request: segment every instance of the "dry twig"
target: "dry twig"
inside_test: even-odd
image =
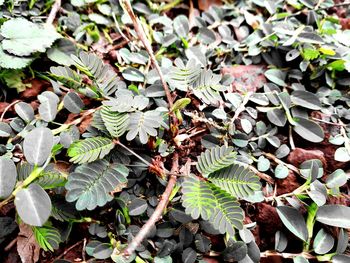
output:
[[[134,26],[134,28],[137,34],[147,51],[149,55],[153,65],[156,69],[158,73],[164,89],[169,104],[169,108],[171,108],[173,104],[173,100],[168,86],[166,82],[160,67],[157,61],[153,52],[151,44],[149,42],[140,22],[134,13],[131,5],[129,0],[120,0],[120,2],[122,6],[128,14],[132,21]]]
[[[61,6],[61,0],[55,0],[55,2],[52,7],[52,8],[48,17],[47,16],[46,24],[49,25],[53,24],[54,21],[58,11],[60,10]]]
[[[143,226],[136,236],[124,251],[123,254],[126,257],[130,256],[141,243],[147,236],[151,229],[157,221],[161,219],[164,210],[169,202],[169,198],[175,185],[178,177],[174,175],[170,175],[167,186],[154,212],[147,222]],[[173,162],[172,166],[171,173],[175,174],[178,170],[178,155],[176,152],[173,157]]]

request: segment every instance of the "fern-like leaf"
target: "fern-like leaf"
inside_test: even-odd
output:
[[[114,148],[115,144],[111,139],[103,137],[92,137],[94,138],[89,138],[82,140],[77,141],[72,144],[71,145],[68,150],[68,156],[71,157],[70,161],[74,163],[78,163],[80,164],[94,161],[98,159],[102,159],[105,156]]]
[[[230,165],[235,161],[236,153],[232,151],[234,150],[233,147],[219,146],[217,146],[210,149],[208,149],[204,152],[198,157],[197,168],[197,169],[203,176],[207,176],[211,173],[221,169]]]
[[[202,70],[198,79],[194,82],[193,87],[193,91],[194,95],[200,99],[205,103],[207,104],[211,104],[215,105],[219,103],[222,99],[220,93],[220,91],[224,91],[228,88],[224,86],[219,83],[221,79],[221,75],[217,74],[213,74],[211,70]]]
[[[188,91],[188,88],[196,81],[200,74],[201,70],[201,69],[200,65],[196,64],[195,60],[194,59],[187,61],[189,62],[185,65],[181,59],[177,59],[174,61],[175,65],[172,69],[168,75],[168,81],[171,86],[177,89],[184,91]]]
[[[142,144],[146,144],[149,136],[157,136],[157,130],[155,129],[160,127],[162,122],[162,118],[159,113],[160,112],[152,111],[147,111],[145,112],[135,112],[130,114],[130,122],[128,128],[128,132],[126,136],[126,139],[130,141],[134,139],[138,134],[139,136],[140,141]]]
[[[79,58],[73,55],[72,57],[75,62],[77,67],[89,76],[94,78],[97,87],[102,95],[106,97],[112,94],[120,87],[126,85],[121,81],[117,75],[113,70],[108,64],[104,64],[102,60],[98,57],[92,53],[88,53],[83,51],[79,53]]]
[[[41,227],[33,227],[33,231],[35,238],[38,243],[40,247],[46,251],[50,251],[55,252],[53,251],[59,248],[59,244],[61,241],[61,235],[59,231],[55,228],[49,225],[45,225]]]
[[[127,113],[122,113],[114,112],[109,109],[110,108],[105,106],[101,108],[100,114],[106,128],[110,134],[111,136],[116,138],[120,137],[127,131],[129,123],[129,114]]]
[[[66,179],[60,172],[53,170],[49,170],[41,173],[39,178],[34,181],[36,183],[42,187],[44,189],[51,189],[64,186],[66,181]]]
[[[186,214],[190,214],[193,219],[197,219],[201,216],[204,220],[208,220],[211,216],[214,209],[215,209],[216,203],[212,190],[207,182],[199,180],[197,177],[191,177],[193,176],[185,178],[182,186],[183,196],[183,201],[182,205],[186,208],[185,210]]]
[[[81,88],[82,84],[82,78],[74,71],[67,66],[59,66],[57,67],[51,67],[50,69],[51,73],[51,77],[52,77],[60,82],[64,85],[70,88],[77,90]]]
[[[259,179],[253,172],[243,166],[238,164],[234,164],[210,174],[208,178],[211,182],[221,189],[226,191],[232,195],[238,198],[244,198],[253,195],[255,191],[260,190],[261,186]]]
[[[230,194],[211,184],[211,188],[216,201],[215,210],[209,220],[216,229],[220,231],[221,234],[227,233],[231,236],[234,236],[235,232],[234,228],[239,230],[243,228],[243,224],[244,214],[242,209],[239,205],[235,198],[230,195]]]
[[[113,199],[109,192],[120,191],[126,184],[129,171],[123,164],[111,164],[105,160],[99,160],[92,163],[80,165],[68,178],[68,181],[65,186],[67,190],[66,200],[69,202],[77,201],[76,206],[77,210],[83,210],[85,209],[92,210],[98,206],[102,206]]]

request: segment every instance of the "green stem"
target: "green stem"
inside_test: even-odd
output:
[[[308,234],[308,238],[307,242],[304,243],[304,247],[303,251],[306,252],[308,252],[310,247],[311,240],[313,235],[313,231],[315,220],[316,215],[318,208],[319,207],[315,204],[317,203],[312,203],[308,208],[308,214],[307,218],[306,223]]]

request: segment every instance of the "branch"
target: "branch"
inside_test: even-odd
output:
[[[161,220],[163,212],[169,202],[169,198],[172,192],[172,191],[176,184],[177,178],[175,175],[170,175],[169,178],[168,183],[159,203],[158,204],[154,212],[147,222],[143,226],[136,236],[124,251],[123,253],[124,257],[129,257],[147,236],[152,228],[158,220]],[[171,173],[175,173],[178,172],[178,155],[176,152],[173,157],[173,162],[172,166]]]
[[[286,163],[279,159],[277,157],[270,153],[263,153],[263,155],[264,155],[269,159],[273,160],[275,163],[284,165],[285,166],[289,169],[300,175],[300,172],[298,168],[291,164]]]
[[[280,253],[273,251],[264,251],[266,252],[261,252],[260,255],[263,259],[264,258],[275,256],[278,256],[284,258],[294,258],[298,256],[301,256],[307,259],[316,259],[316,257],[312,255],[311,254],[306,252],[298,253]]]
[[[258,171],[254,166],[250,165],[247,167],[252,171],[258,176],[262,179],[266,181],[271,184],[274,184],[274,179],[270,176],[265,173]]]
[[[152,47],[147,38],[142,26],[133,11],[130,3],[129,0],[120,0],[120,2],[122,6],[128,14],[132,21],[134,26],[134,28],[137,34],[147,51],[149,55],[153,65],[156,69],[158,73],[164,89],[169,104],[169,108],[171,108],[173,104],[173,100],[168,86],[163,75],[153,52]]]
[[[54,21],[57,13],[59,10],[61,6],[61,0],[55,0],[55,3],[53,5],[49,15],[46,21],[46,24],[49,25],[53,24]]]

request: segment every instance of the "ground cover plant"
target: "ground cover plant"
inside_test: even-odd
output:
[[[350,154],[350,4],[346,1],[318,0],[175,1],[83,0],[59,1],[33,0],[0,0],[0,250],[2,262],[241,262],[327,262],[350,263],[349,242],[350,214],[349,184]]]

